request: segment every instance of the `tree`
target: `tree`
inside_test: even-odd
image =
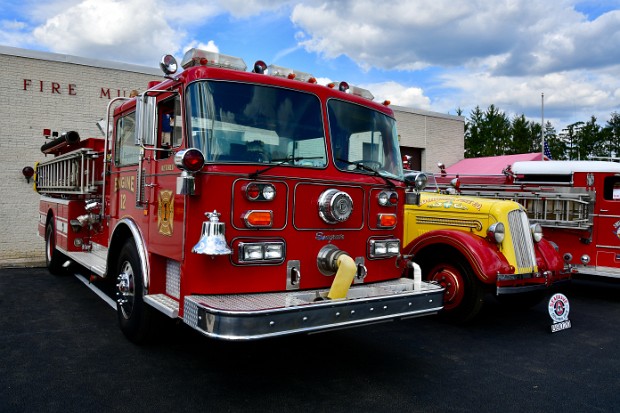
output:
[[[470,158],[484,156],[482,154],[484,150],[485,142],[480,133],[480,127],[483,122],[484,116],[478,105],[471,113],[469,120],[466,120],[465,125],[465,157]]]
[[[605,153],[606,154],[601,156],[620,157],[620,116],[617,112],[613,112],[610,119],[607,122],[607,123],[603,129],[604,136],[607,142],[607,145]]]
[[[532,144],[532,134],[530,122],[526,120],[525,116],[523,115],[513,117],[511,126],[512,132],[512,144],[508,153],[513,154],[527,153],[531,152]]]
[[[587,159],[592,156],[596,155],[595,148],[599,147],[600,149],[601,127],[596,122],[596,117],[592,116],[589,122],[585,123],[580,129],[577,134],[578,140],[578,159]]]
[[[567,146],[565,142],[559,137],[555,129],[551,123],[548,120],[545,125],[545,133],[544,131],[545,140],[547,143],[553,160],[567,160]]]
[[[492,103],[485,113],[483,122],[480,128],[481,136],[485,143],[484,150],[483,149],[484,156],[491,156],[507,154],[510,148],[511,134],[511,124],[505,113],[500,111]]]
[[[568,160],[578,159],[579,155],[578,153],[579,141],[580,137],[578,136],[581,128],[585,123],[580,121],[572,124],[567,125],[565,129],[562,130],[561,138],[564,142],[568,149]]]

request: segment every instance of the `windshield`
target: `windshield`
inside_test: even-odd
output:
[[[188,86],[187,93],[189,145],[202,151],[207,162],[237,162],[271,164],[279,163],[312,167],[325,167],[327,162],[325,140],[320,101],[316,96],[307,93],[274,87],[219,81],[199,81]]]
[[[377,172],[382,175],[402,179],[403,175],[396,125],[396,121],[392,118],[369,108],[348,102],[332,99],[328,103],[329,124],[335,165],[341,170],[354,171]]]

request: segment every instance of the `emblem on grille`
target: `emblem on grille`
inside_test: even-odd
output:
[[[350,216],[353,210],[353,202],[351,197],[345,192],[334,189],[328,189],[321,194],[318,201],[319,215],[323,221],[329,224],[334,224],[346,221]]]

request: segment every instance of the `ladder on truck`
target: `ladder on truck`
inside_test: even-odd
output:
[[[42,193],[85,195],[96,193],[103,181],[96,176],[96,161],[102,154],[89,148],[81,148],[73,152],[58,156],[53,159],[41,163],[37,165],[37,176],[36,180],[37,190]]]
[[[511,188],[476,187],[472,185],[462,185],[460,189],[461,194],[467,195],[516,201],[524,207],[531,222],[538,223],[544,227],[590,230],[593,224],[593,210],[595,193],[581,188],[534,188],[517,190],[518,186]]]

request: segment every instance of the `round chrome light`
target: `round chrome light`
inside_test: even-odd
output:
[[[590,261],[590,259],[589,255],[585,254],[581,256],[581,261],[583,265],[588,265]]]
[[[269,201],[274,199],[276,193],[274,187],[270,185],[265,185],[262,191],[262,194],[265,200]]]
[[[171,55],[164,55],[161,59],[160,63],[160,67],[166,76],[167,75],[175,74],[178,69],[178,65],[176,59]]]
[[[425,188],[427,184],[428,180],[428,176],[424,173],[420,173],[416,175],[415,180],[415,186],[417,190],[421,190]]]
[[[535,242],[539,242],[543,237],[543,233],[542,228],[540,224],[537,223],[535,224],[530,225],[530,229],[532,234],[533,239]]]
[[[389,201],[389,197],[388,193],[384,192],[380,192],[378,196],[378,201],[379,205],[384,206],[386,206],[387,205]]]
[[[347,193],[334,189],[329,189],[320,194],[318,201],[319,215],[323,221],[329,224],[333,224],[346,221],[350,216],[353,210],[353,202],[351,197]]]
[[[492,240],[499,244],[499,243],[503,242],[505,234],[505,228],[503,223],[499,222],[492,224],[489,228],[487,232],[487,236]]]

